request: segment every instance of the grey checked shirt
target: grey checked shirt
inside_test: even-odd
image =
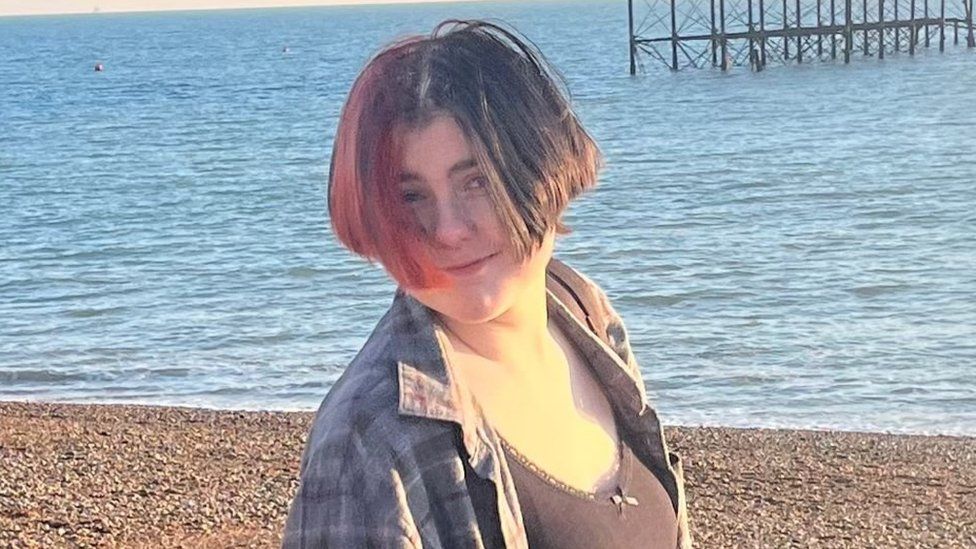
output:
[[[471,403],[470,392],[450,376],[443,350],[446,338],[425,306],[399,290],[390,308],[362,348],[324,400],[313,423],[302,459],[300,485],[291,506],[284,531],[283,548],[406,548],[449,549],[496,547],[527,549],[526,535],[513,480],[498,435]],[[597,335],[578,318],[579,310],[557,298],[549,281],[548,312],[585,356],[614,408],[621,432],[637,456],[655,473],[670,496],[678,519],[677,549],[691,548],[680,459],[667,450],[658,416],[647,401],[644,385],[619,316],[614,312],[602,290],[578,274],[576,294],[586,293],[601,310],[588,312],[605,316],[594,325],[606,327],[606,334]],[[471,472],[494,483],[496,500],[487,514],[468,491],[465,476]]]

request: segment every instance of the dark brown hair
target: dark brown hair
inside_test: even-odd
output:
[[[470,141],[477,160],[489,182],[489,195],[518,259],[527,257],[550,229],[566,233],[560,217],[571,200],[595,184],[601,161],[600,152],[573,112],[561,78],[529,43],[512,32],[489,22],[449,20],[439,24],[429,36],[410,37],[386,47],[366,64],[353,86],[341,115],[335,140],[329,176],[329,207],[332,226],[339,240],[353,252],[382,263],[394,279],[409,287],[432,287],[444,282],[421,245],[425,237],[399,194],[399,134],[406,128],[423,128],[435,115],[451,115]]]

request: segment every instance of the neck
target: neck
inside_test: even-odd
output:
[[[497,318],[487,322],[475,324],[466,324],[441,316],[440,321],[457,353],[472,355],[496,364],[504,373],[519,377],[543,372],[541,366],[554,363],[562,354],[549,329],[544,271],[542,276],[524,289],[513,306]]]

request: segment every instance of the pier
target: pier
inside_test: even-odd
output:
[[[880,59],[891,53],[915,54],[920,48],[935,48],[944,51],[947,43],[976,47],[973,19],[974,0],[628,0],[630,44],[630,73],[635,75],[647,59],[673,70],[712,67],[728,70],[734,67],[748,67],[759,72],[772,63],[801,63],[816,60],[835,60],[841,58],[847,64],[853,55],[876,56]]]

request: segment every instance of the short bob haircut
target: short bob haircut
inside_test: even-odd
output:
[[[339,120],[330,167],[328,197],[331,224],[339,241],[353,252],[381,263],[398,284],[414,288],[443,287],[447,278],[436,270],[423,244],[426,237],[401,195],[399,177],[400,138],[409,129],[421,129],[438,115],[451,115],[469,141],[477,162],[488,182],[488,194],[518,260],[527,258],[550,230],[569,232],[560,220],[567,203],[594,184],[602,162],[599,149],[571,109],[562,79],[535,49],[512,32],[489,22],[448,20],[438,25],[430,35],[406,38],[383,49],[368,62],[353,85]]]

